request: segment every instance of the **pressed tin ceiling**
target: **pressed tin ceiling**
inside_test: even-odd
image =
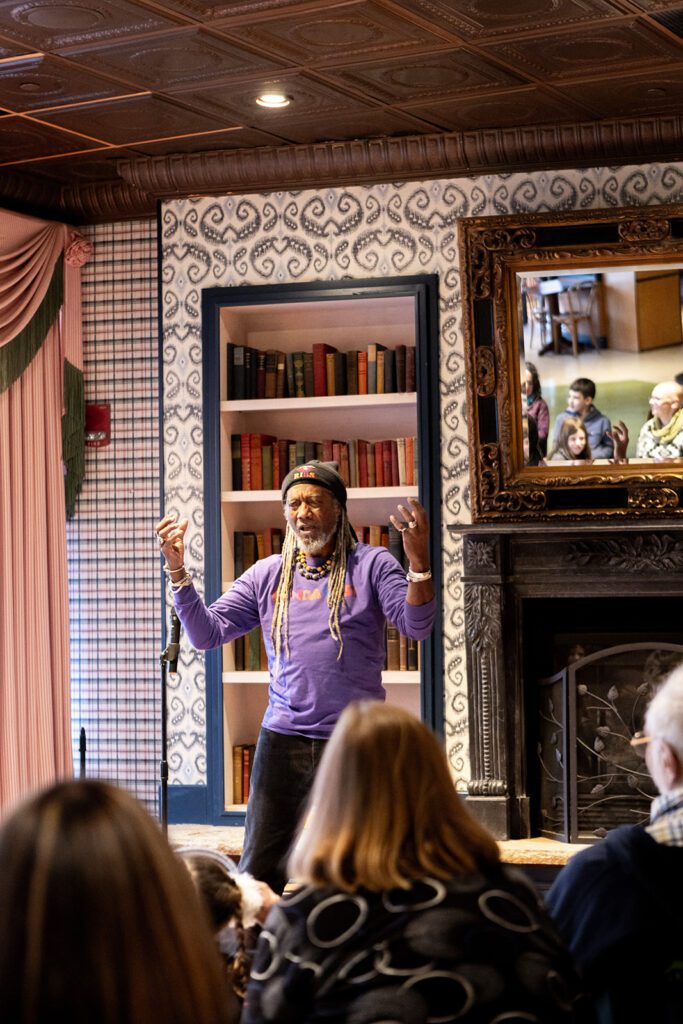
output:
[[[296,0],[173,0],[163,3],[150,0],[0,0],[0,203],[79,223],[151,215],[159,198],[441,176],[683,157],[683,0]],[[290,102],[279,110],[255,103],[262,92],[281,92]]]

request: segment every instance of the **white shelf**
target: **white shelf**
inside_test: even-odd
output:
[[[269,679],[267,671],[231,671],[222,673],[222,680],[223,684],[244,685],[267,685]],[[383,671],[382,676],[383,685],[411,685],[420,686],[420,671]]]
[[[403,497],[417,497],[418,489],[416,485],[407,485],[403,486],[352,488],[347,489],[347,502],[382,501],[389,499],[399,499]],[[231,505],[249,503],[281,503],[280,491],[279,490],[252,490],[226,491],[222,492],[221,498],[222,504]]]
[[[348,409],[359,408],[364,412],[377,406],[385,407],[398,406],[412,408],[416,404],[416,392],[400,393],[328,396],[297,398],[267,399],[254,399],[220,402],[221,413],[241,413],[306,412],[333,411],[340,408]]]

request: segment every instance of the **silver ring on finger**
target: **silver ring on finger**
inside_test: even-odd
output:
[[[399,531],[398,532],[402,533],[406,530],[406,526],[405,525],[401,526],[400,525],[395,528]]]
[[[408,528],[412,529],[416,527],[418,525],[417,524],[416,520],[411,520],[408,524]]]

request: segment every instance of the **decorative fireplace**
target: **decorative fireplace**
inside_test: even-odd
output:
[[[571,842],[591,842],[618,824],[646,820],[654,790],[641,756],[629,741],[641,727],[648,699],[667,670],[683,658],[683,529],[673,525],[598,525],[554,528],[548,524],[497,526],[457,528],[464,536],[465,623],[469,690],[471,774],[468,805],[500,839],[545,835]]]

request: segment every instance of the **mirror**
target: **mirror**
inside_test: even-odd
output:
[[[473,520],[549,516],[674,515],[683,509],[683,383],[683,336],[683,219],[678,208],[662,207],[465,219],[459,223],[469,413]]]

